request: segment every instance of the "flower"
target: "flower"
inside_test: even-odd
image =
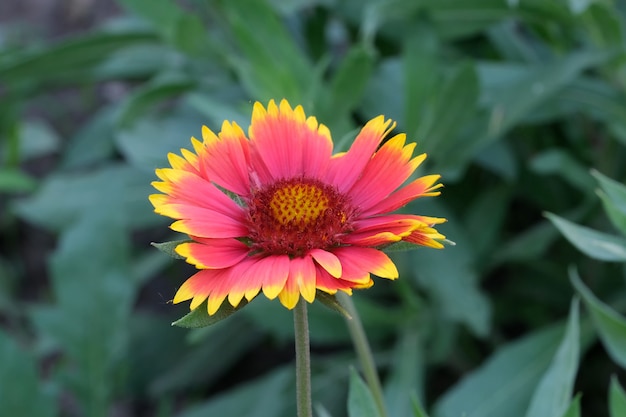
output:
[[[234,308],[245,298],[250,301],[261,292],[270,299],[278,298],[285,307],[293,309],[301,296],[308,302],[314,302],[317,289],[332,294],[341,291],[351,294],[351,290],[373,286],[371,274],[390,279],[399,277],[394,264],[381,248],[400,241],[441,249],[444,237],[432,227],[446,219],[406,214],[389,214],[416,198],[439,195],[438,175],[424,176],[402,186],[425,158],[425,153],[412,158],[415,143],[405,144],[406,134],[398,134],[380,145],[396,124],[380,115],[364,125],[348,152],[332,155],[333,144],[329,129],[312,117],[307,118],[301,106],[292,108],[285,99],[278,106],[271,100],[266,109],[258,102],[254,104],[248,139],[237,123],[224,122],[218,136],[205,126],[202,131],[203,141],[192,138],[193,152],[182,148],[181,155],[170,153],[168,157],[171,168],[156,169],[156,175],[162,180],[151,183],[161,193],[149,196],[156,213],[176,219],[170,228],[189,235],[192,241],[178,245],[175,251],[200,270],[180,287],[174,298],[174,303],[190,300],[192,310],[208,299],[208,314],[215,314],[226,298]]]

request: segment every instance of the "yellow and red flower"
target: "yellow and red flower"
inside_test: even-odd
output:
[[[182,155],[168,154],[171,168],[156,169],[159,180],[152,185],[162,193],[149,196],[156,213],[176,219],[170,228],[189,235],[193,241],[178,245],[175,251],[200,270],[181,286],[174,298],[175,303],[191,299],[192,311],[208,298],[208,314],[214,314],[226,298],[234,308],[245,298],[250,302],[261,290],[268,299],[278,298],[285,307],[292,309],[301,297],[313,303],[317,289],[332,294],[373,285],[371,274],[390,279],[399,277],[395,265],[380,248],[400,240],[440,249],[444,237],[432,227],[445,219],[406,214],[389,214],[416,198],[439,195],[438,175],[427,175],[403,185],[425,158],[425,154],[413,157],[415,143],[406,144],[406,136],[400,133],[380,145],[396,124],[380,115],[364,125],[348,152],[332,155],[333,143],[328,128],[312,117],[307,118],[301,106],[293,108],[284,99],[278,107],[272,100],[266,108],[255,102],[248,138],[238,124],[224,122],[218,135],[203,126],[203,141],[192,138],[194,152],[182,148]]]

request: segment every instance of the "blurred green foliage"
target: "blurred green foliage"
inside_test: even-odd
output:
[[[423,173],[441,173],[446,187],[441,198],[417,201],[406,210],[450,219],[440,230],[458,244],[442,251],[428,250],[392,254],[402,273],[398,282],[381,282],[354,297],[378,361],[391,416],[503,417],[625,416],[626,348],[626,186],[626,3],[616,0],[264,0],[210,1],[116,0],[123,12],[86,33],[53,42],[18,43],[7,24],[0,42],[0,416],[131,416],[294,416],[292,317],[282,306],[260,298],[212,328],[188,330],[169,327],[187,308],[167,303],[191,270],[150,247],[150,241],[171,240],[166,220],[154,214],[147,198],[154,169],[166,165],[166,153],[186,146],[204,123],[216,131],[224,119],[248,126],[252,101],[287,98],[328,125],[338,150],[346,150],[360,125],[380,113],[392,118],[430,156]],[[357,363],[341,316],[315,303],[310,310],[314,397],[318,416],[374,416],[365,384],[349,367]]]

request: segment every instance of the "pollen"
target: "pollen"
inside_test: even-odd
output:
[[[328,248],[339,245],[342,236],[351,230],[351,220],[354,216],[354,211],[347,198],[334,187],[313,179],[296,178],[287,180],[281,180],[254,193],[249,203],[248,222],[252,247],[258,251],[274,254],[286,254],[295,257],[313,248]]]
[[[276,190],[271,198],[269,205],[273,215],[277,222],[283,225],[287,225],[291,223],[299,223],[306,225],[316,221],[320,216],[324,214],[329,207],[329,199],[323,188],[313,184],[307,184],[298,183],[294,184],[288,184]]]

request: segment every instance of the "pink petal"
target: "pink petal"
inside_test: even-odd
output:
[[[386,121],[382,115],[371,120],[365,125],[357,136],[351,148],[344,154],[334,157],[331,161],[326,178],[327,181],[335,185],[342,192],[349,190],[361,175],[364,169],[384,137],[395,126],[390,119]]]
[[[338,257],[334,254],[330,252],[320,249],[314,249],[309,252],[315,261],[327,271],[332,276],[336,278],[340,277],[342,273],[342,267]]]
[[[360,283],[366,274],[371,273],[383,278],[397,279],[398,273],[396,266],[386,254],[379,250],[371,248],[353,246],[339,247],[333,251],[340,260],[344,269],[344,273],[341,279],[352,280],[354,278],[360,279]]]
[[[186,258],[187,262],[192,264],[199,268],[218,269],[232,266],[243,260],[249,253],[249,247],[243,243],[235,239],[217,239],[195,238],[200,242],[186,243],[181,244],[176,247],[176,252],[180,255]]]
[[[364,210],[378,203],[404,183],[426,156],[425,153],[411,160],[412,153],[415,146],[414,142],[404,147],[405,135],[401,134],[396,136],[385,143],[376,153],[364,169],[363,174],[349,191],[354,204]]]
[[[329,162],[332,151],[332,143],[328,129],[321,125],[313,118],[306,118],[301,106],[292,109],[286,100],[282,100],[279,107],[271,100],[266,111],[260,103],[255,104],[249,133],[251,140],[251,162],[254,170],[257,174],[261,183],[267,183],[277,179],[290,178],[301,176],[317,178],[321,176]]]
[[[441,177],[438,175],[429,175],[419,178],[414,181],[394,192],[384,199],[362,212],[362,216],[367,216],[391,212],[396,210],[417,198],[424,196],[432,196],[440,194],[432,191],[442,186],[440,185],[432,185]]]
[[[202,130],[206,151],[200,155],[199,165],[202,172],[218,185],[241,196],[246,196],[250,193],[249,170],[249,144],[242,129],[235,123],[224,122],[218,137],[205,126]]]

